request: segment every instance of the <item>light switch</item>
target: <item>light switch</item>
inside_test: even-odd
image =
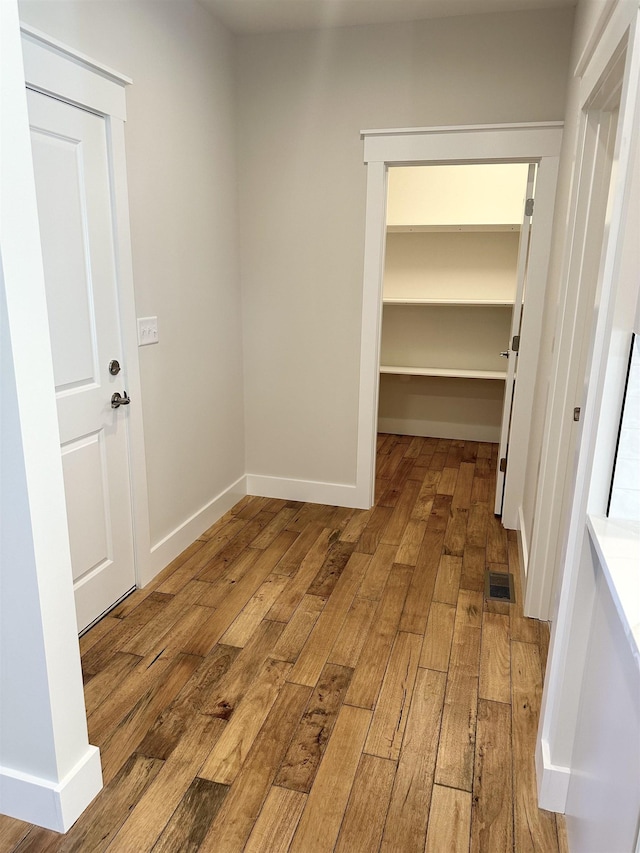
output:
[[[159,339],[158,330],[158,318],[154,316],[154,317],[137,318],[138,340],[139,346],[143,346],[157,343]]]

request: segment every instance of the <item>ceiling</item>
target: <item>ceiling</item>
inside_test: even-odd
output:
[[[403,22],[463,15],[566,7],[576,5],[576,0],[198,0],[202,5],[210,9],[231,31],[240,34],[306,29],[314,29],[380,23]]]

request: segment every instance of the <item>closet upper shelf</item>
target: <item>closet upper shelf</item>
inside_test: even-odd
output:
[[[512,308],[514,303],[513,300],[481,298],[483,299],[462,298],[458,299],[454,298],[423,298],[401,297],[383,297],[383,305],[432,306],[458,306],[481,307],[507,307]]]
[[[387,233],[432,233],[453,232],[457,233],[494,232],[519,232],[521,229],[521,223],[499,223],[469,224],[424,224],[409,223],[401,224],[387,225]]]
[[[453,368],[421,367],[412,367],[388,365],[380,365],[380,373],[397,375],[416,376],[442,377],[449,378],[461,378],[491,380],[506,380],[506,371],[475,370],[471,369]]]

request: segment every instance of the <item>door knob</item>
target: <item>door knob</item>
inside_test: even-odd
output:
[[[114,393],[111,398],[111,407],[115,409],[123,405],[128,405],[131,401],[127,394],[126,389],[122,395],[118,392]]]

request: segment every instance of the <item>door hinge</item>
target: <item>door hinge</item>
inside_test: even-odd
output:
[[[574,422],[579,422],[580,419],[581,409],[580,407],[575,407],[573,411],[573,418]]]
[[[500,472],[505,473],[507,465],[507,461],[506,457],[502,457],[500,460],[499,468]]]
[[[513,352],[519,352],[520,342],[520,335],[515,335],[512,340],[512,344],[511,348]]]
[[[534,209],[534,198],[527,198],[525,205],[525,216],[532,216]]]

